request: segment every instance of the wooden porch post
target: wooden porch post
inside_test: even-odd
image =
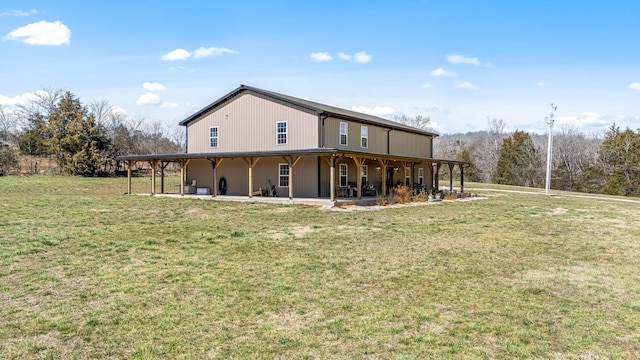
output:
[[[291,201],[293,198],[294,193],[293,190],[293,169],[301,158],[301,156],[290,156],[288,157],[283,157],[284,160],[288,163],[289,167],[289,198]]]
[[[136,161],[130,160],[128,161],[126,161],[127,167],[127,194],[130,195],[132,191],[132,167],[135,165]]]
[[[332,202],[335,201],[335,169],[336,157],[332,156],[330,160],[330,199]]]
[[[212,158],[206,158],[211,162],[212,166],[212,197],[216,197],[218,195],[217,178],[217,169],[220,165],[224,159]]]
[[[453,192],[453,170],[456,164],[450,163],[448,165],[450,172],[450,192]]]
[[[389,162],[389,160],[385,160],[379,159],[379,163],[381,167],[382,177],[382,182],[381,186],[382,196],[385,197],[387,188],[386,185],[387,180],[386,175],[386,169]]]
[[[460,170],[460,189],[461,193],[464,193],[464,164],[459,164]]]
[[[184,196],[184,190],[186,175],[186,168],[188,164],[190,161],[190,159],[181,159],[180,162],[181,177],[180,180],[180,192],[181,196]]]
[[[170,162],[162,162],[161,160],[160,164],[161,172],[161,189],[160,194],[164,193],[164,172],[169,163]]]
[[[253,168],[257,163],[260,159],[259,157],[257,158],[250,157],[248,158],[244,158],[245,161],[248,165],[248,175],[249,179],[248,184],[248,194],[249,198],[253,197],[252,192],[253,194],[253,177],[252,172]]]
[[[434,183],[434,188],[435,186],[436,190],[439,190],[439,177],[440,165],[442,165],[438,162],[436,163],[435,164]]]
[[[150,160],[149,162],[151,166],[151,195],[154,195],[156,191],[156,176],[155,171],[156,173],[157,160]]]
[[[357,195],[357,199],[361,199],[362,194],[362,176],[361,171],[362,173],[362,167],[364,160],[359,157],[354,156],[353,159],[356,165],[357,173],[357,180],[356,185]]]

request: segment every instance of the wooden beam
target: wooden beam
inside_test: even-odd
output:
[[[257,163],[260,159],[260,157],[245,157],[244,160],[247,163],[248,167],[248,175],[249,179],[248,184],[248,195],[251,199],[253,196],[253,176],[252,172],[253,168]]]
[[[455,165],[456,164],[450,163],[448,165],[450,173],[450,192],[453,192],[453,172]]]
[[[283,160],[287,162],[289,166],[289,177],[288,182],[289,188],[288,195],[290,200],[294,199],[293,198],[293,170],[296,165],[298,162],[302,157],[302,156],[297,155],[293,155],[289,156],[282,156]]]
[[[378,159],[381,169],[382,181],[381,188],[382,196],[385,197],[387,188],[386,187],[386,169],[389,163],[389,160]]]
[[[154,195],[156,192],[156,168],[158,161],[159,160],[150,160],[149,163],[151,166],[151,195]]]
[[[336,157],[332,156],[330,159],[330,199],[332,202],[335,201],[335,171]]]
[[[460,170],[460,189],[461,193],[464,193],[464,166],[463,164],[459,164]]]
[[[184,196],[184,187],[186,179],[185,177],[186,175],[186,168],[189,163],[191,159],[183,159],[181,160],[180,161],[180,169],[181,173],[180,184],[180,192],[181,196]]]
[[[136,161],[135,160],[131,160],[129,161],[125,161],[125,162],[127,165],[127,194],[129,194],[130,195],[132,191],[132,168],[136,163]]]
[[[164,172],[169,163],[170,162],[162,162],[161,160],[160,164],[161,172],[161,189],[160,194],[164,193]]]
[[[217,192],[218,190],[216,185],[217,179],[217,166],[218,168],[220,162],[222,162],[222,159],[214,158],[205,158],[211,163],[212,167],[212,197],[216,197],[217,196]]]
[[[356,170],[357,174],[356,183],[357,199],[361,199],[362,193],[362,175],[361,177],[362,167],[365,159],[354,155],[353,160],[356,166]]]

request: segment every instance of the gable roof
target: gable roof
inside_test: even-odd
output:
[[[400,130],[434,137],[439,135],[437,133],[423,130],[379,117],[348,110],[323,104],[274,92],[244,85],[242,85],[231,92],[196,112],[178,124],[186,126],[191,122],[197,119],[204,114],[212,110],[230,98],[242,92],[247,91],[303,108],[316,113],[320,116],[324,115],[362,123],[380,126],[396,130]]]

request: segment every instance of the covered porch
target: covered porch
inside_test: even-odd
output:
[[[449,176],[449,189],[453,190],[454,169],[458,166],[459,172],[460,191],[464,193],[464,169],[469,163],[449,160],[409,157],[353,152],[322,148],[290,151],[214,153],[202,153],[135,155],[120,156],[116,159],[124,162],[127,170],[127,194],[132,194],[131,178],[134,168],[141,163],[148,164],[150,168],[150,195],[169,194],[183,196],[192,194],[214,198],[218,197],[230,199],[234,196],[250,199],[272,195],[260,179],[256,179],[255,173],[262,171],[258,166],[262,163],[279,163],[281,171],[286,170],[286,174],[277,174],[286,181],[285,187],[278,187],[278,197],[287,199],[291,203],[298,203],[293,199],[322,199],[334,203],[338,201],[369,200],[387,196],[391,188],[398,185],[404,185],[414,189],[419,188],[429,191],[440,190],[439,175],[448,170]],[[223,194],[219,172],[222,165],[235,164],[226,170],[245,190],[236,190],[234,194]],[[173,162],[180,171],[180,182],[175,188],[167,189],[165,185],[166,167]],[[200,168],[200,176],[204,181],[199,180],[194,187],[187,179],[187,169],[197,163]],[[303,184],[308,188],[309,186],[317,188],[313,195],[294,193],[294,184],[299,188]],[[208,174],[202,176],[202,166],[205,161],[209,167]],[[349,178],[345,172],[349,169],[355,169],[355,177],[352,172]]]

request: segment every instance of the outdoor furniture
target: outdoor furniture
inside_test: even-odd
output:
[[[267,196],[267,189],[258,188],[260,189],[253,191],[251,195],[254,196]]]

